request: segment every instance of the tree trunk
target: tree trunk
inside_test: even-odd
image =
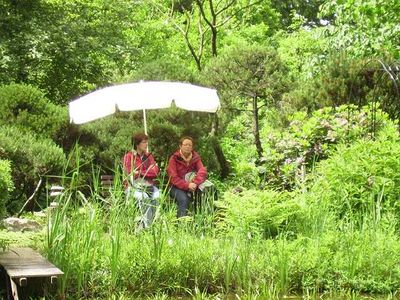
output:
[[[259,112],[258,104],[258,100],[256,94],[253,98],[253,133],[259,161],[262,158],[263,154],[263,150],[261,144],[259,130],[259,117],[258,110]]]
[[[218,52],[217,51],[217,29],[216,27],[212,27],[211,29],[212,33],[212,40],[211,38],[212,44],[212,55],[213,57],[217,57]]]
[[[230,165],[225,156],[222,150],[222,148],[219,142],[218,137],[218,117],[216,113],[213,116],[212,127],[210,133],[210,140],[215,154],[220,167],[220,177],[223,179],[227,177],[229,175],[230,171]]]

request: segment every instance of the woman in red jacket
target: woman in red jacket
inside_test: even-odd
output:
[[[141,220],[139,224],[139,228],[146,228],[150,226],[153,221],[158,204],[158,198],[161,196],[159,190],[156,186],[155,180],[159,173],[159,169],[157,164],[154,159],[153,155],[147,151],[148,145],[148,135],[141,133],[137,133],[132,136],[133,150],[126,153],[123,159],[123,165],[125,176],[124,182],[127,199],[133,196],[141,213]]]
[[[190,136],[185,136],[180,139],[179,151],[178,149],[170,158],[167,170],[169,177],[171,187],[170,196],[177,201],[177,218],[182,217],[187,215],[190,200],[192,195],[201,192],[201,184],[207,179],[207,171],[202,162],[199,154],[193,150],[193,140]],[[194,173],[194,176],[188,176],[189,173]]]

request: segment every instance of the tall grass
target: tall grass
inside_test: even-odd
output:
[[[159,294],[182,295],[221,294],[235,294],[244,299],[251,296],[273,298],[295,293],[320,293],[326,290],[341,293],[346,290],[386,293],[396,291],[400,277],[400,268],[396,254],[400,249],[400,243],[394,230],[390,235],[386,230],[372,230],[342,232],[326,232],[317,240],[304,237],[293,239],[283,235],[267,240],[260,238],[238,236],[234,237],[223,237],[217,231],[202,236],[193,231],[192,220],[185,224],[174,225],[174,214],[169,221],[167,215],[158,218],[150,229],[136,234],[127,226],[128,222],[117,221],[127,216],[127,207],[123,205],[112,207],[120,213],[106,213],[101,206],[89,205],[79,209],[72,207],[67,209],[66,205],[71,204],[70,197],[66,197],[65,206],[60,206],[52,217],[52,224],[49,228],[49,252],[52,259],[66,274],[62,280],[61,293],[79,298],[107,298],[119,293],[127,293],[131,295],[155,295]]]
[[[240,194],[225,193],[216,206],[209,197],[195,210],[194,206],[187,218],[176,220],[176,205],[168,198],[168,187],[161,186],[162,195],[154,223],[149,229],[137,233],[135,229],[139,214],[134,201],[125,198],[117,168],[113,187],[105,193],[98,184],[99,171],[92,171],[94,185],[84,195],[81,191],[80,171],[70,172],[64,181],[72,184],[57,200],[59,205],[49,214],[46,247],[49,258],[64,271],[59,290],[60,296],[75,299],[132,299],[180,297],[199,299],[277,299],[291,295],[301,295],[307,298],[333,299],[337,296],[344,299],[361,297],[365,293],[396,295],[400,287],[400,265],[398,257],[400,242],[398,234],[398,207],[387,204],[397,196],[394,184],[383,179],[366,188],[355,181],[363,182],[368,176],[350,176],[336,170],[360,170],[340,160],[347,155],[342,153],[340,157],[334,158],[317,171],[305,190],[283,193],[271,191],[245,191]],[[385,178],[384,172],[393,172],[386,167],[379,167],[378,176]],[[390,166],[398,166],[391,159]],[[360,146],[353,151],[362,152]]]

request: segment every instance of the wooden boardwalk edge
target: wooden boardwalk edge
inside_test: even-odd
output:
[[[0,253],[0,264],[4,269],[7,275],[10,279],[10,289],[14,299],[19,299],[18,294],[18,285],[23,288],[29,284],[29,278],[50,278],[51,285],[52,284],[56,283],[58,277],[64,274],[61,270],[51,263],[39,253],[30,248],[11,248],[8,250]]]

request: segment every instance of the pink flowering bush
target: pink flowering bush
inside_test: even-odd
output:
[[[378,109],[372,113],[371,107],[364,107],[360,109],[353,105],[344,105],[336,108],[328,107],[315,111],[310,117],[304,112],[299,112],[290,117],[290,124],[286,131],[274,131],[266,133],[266,137],[263,141],[265,148],[264,166],[261,168],[263,177],[267,184],[277,188],[290,190],[304,182],[306,173],[314,168],[315,163],[325,159],[331,155],[340,144],[349,145],[360,139],[372,139],[378,134],[380,130],[386,126],[393,128],[397,126],[389,119],[387,114]]]

